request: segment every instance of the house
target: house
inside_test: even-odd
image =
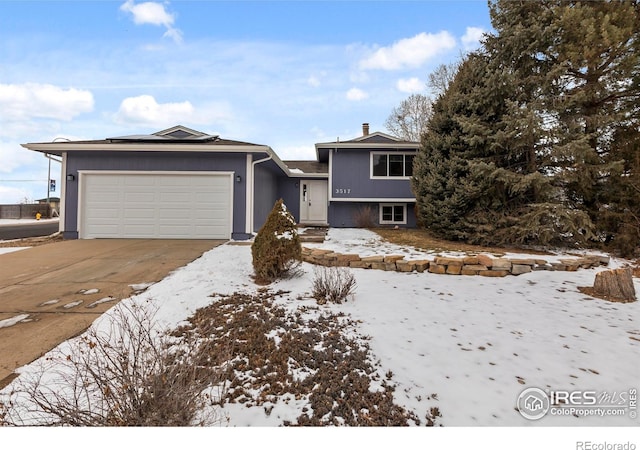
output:
[[[369,133],[369,125],[364,123],[362,136],[349,140],[315,144],[318,161],[327,163],[329,168],[328,181],[328,222],[333,227],[359,227],[364,214],[372,213],[371,225],[396,225],[406,227],[416,227],[415,205],[416,201],[410,187],[410,181],[413,171],[413,161],[420,143],[405,141],[380,132]]]
[[[57,210],[59,209],[60,203],[60,198],[58,197],[48,197],[50,198],[45,198],[34,200],[38,204],[44,205],[49,204],[52,209]]]
[[[415,226],[414,200],[409,185],[412,160],[419,144],[402,141],[382,133],[369,133],[366,123],[361,137],[348,141],[316,144],[317,159],[313,161],[282,161],[269,146],[225,139],[179,125],[150,135],[134,135],[95,140],[22,144],[27,149],[61,157],[63,174],[60,227],[65,239],[113,238],[248,239],[262,226],[276,199],[282,198],[296,219],[302,224],[347,227],[357,226],[357,216],[365,208],[376,213],[372,224]]]

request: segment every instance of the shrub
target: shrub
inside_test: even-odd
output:
[[[314,267],[314,274],[313,287],[312,296],[316,299],[318,304],[324,304],[328,302],[337,303],[341,303],[351,296],[355,293],[356,283],[354,276],[347,268],[339,267]]]
[[[258,232],[252,245],[252,256],[256,283],[266,284],[281,278],[294,274],[296,268],[300,265],[302,257],[301,252],[301,245],[295,220],[289,212],[280,198],[275,204],[262,227]]]
[[[206,360],[202,355],[211,355],[209,341],[183,339],[177,344],[166,333],[157,331],[152,312],[145,307],[120,305],[107,315],[107,326],[92,328],[68,347],[54,350],[35,372],[24,374],[14,382],[15,386],[9,394],[9,403],[5,402],[4,422],[9,425],[108,426],[179,426],[210,425],[216,423],[211,409],[206,408],[212,404],[211,396],[206,393],[207,388],[219,381],[221,371],[218,367],[219,361]]]
[[[374,212],[370,205],[364,205],[357,209],[353,216],[354,222],[356,227],[363,228],[373,228],[376,224]]]

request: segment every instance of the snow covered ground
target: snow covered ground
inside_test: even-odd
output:
[[[52,218],[48,219],[39,219],[41,220],[33,219],[0,219],[0,226],[5,225],[19,225],[23,224],[44,223],[42,222],[50,223],[59,222],[59,218]]]
[[[357,281],[356,297],[345,303],[320,307],[346,313],[359,323],[358,333],[368,337],[372,352],[385,371],[393,372],[396,402],[421,417],[430,407],[437,406],[442,415],[438,423],[447,426],[515,426],[526,427],[585,426],[639,426],[640,420],[629,410],[622,416],[546,416],[536,421],[526,420],[515,408],[518,397],[525,388],[534,387],[554,391],[592,391],[625,397],[627,401],[630,390],[640,388],[640,302],[622,304],[591,298],[578,291],[578,286],[592,286],[597,269],[562,272],[543,271],[501,278],[389,272],[352,268]],[[170,328],[180,324],[197,309],[213,302],[210,294],[254,293],[258,288],[252,281],[250,246],[226,244],[212,250],[126,302],[148,301],[158,306],[158,319]],[[347,253],[372,254],[404,254],[412,258],[431,256],[412,249],[383,242],[377,234],[363,230],[331,229],[326,243],[310,245]],[[281,402],[268,417],[262,407],[226,406],[230,426],[279,426],[285,418],[296,417],[304,405],[300,402]],[[303,276],[275,283],[270,287],[292,292],[278,302],[290,309],[316,304],[310,296],[314,266],[303,263]],[[621,266],[625,261],[612,259],[610,267]],[[35,371],[36,364],[22,368],[22,372]],[[640,282],[635,278],[636,290],[640,292]]]
[[[0,255],[2,254],[9,253],[25,249],[30,247],[0,247]]]

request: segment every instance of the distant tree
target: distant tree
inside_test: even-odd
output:
[[[399,106],[394,108],[385,123],[385,126],[390,133],[395,136],[405,140],[418,142],[432,114],[432,99],[422,94],[411,94],[408,98],[402,101]]]
[[[427,85],[430,89],[433,95],[437,97],[444,94],[448,88],[449,85],[454,78],[461,64],[461,59],[447,64],[441,64],[432,72],[428,76],[428,80]]]

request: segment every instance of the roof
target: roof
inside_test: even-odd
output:
[[[374,132],[349,140],[343,141],[337,140],[333,142],[319,143],[315,144],[317,159],[323,162],[328,161],[328,154],[330,149],[349,148],[349,149],[376,150],[392,149],[399,150],[417,150],[420,146],[420,142],[408,141],[380,132]]]
[[[120,136],[97,140],[55,140],[51,142],[45,142],[22,144],[25,149],[61,156],[63,152],[74,151],[208,151],[240,151],[273,153],[269,146],[221,138],[217,135],[211,135],[179,125],[174,127],[151,134],[141,134]]]
[[[220,138],[218,135],[211,135],[179,125],[151,134],[141,134],[121,136],[97,140],[80,140],[74,141],[57,139],[52,142],[46,142],[22,144],[23,148],[48,154],[60,156],[67,152],[83,151],[88,152],[178,152],[186,152],[247,153],[258,154],[261,159],[260,154],[266,154],[268,158],[263,161],[272,160],[281,171],[288,175],[296,176],[296,173],[291,173],[270,146]]]
[[[375,132],[349,140],[343,141],[338,140],[331,142],[316,144],[316,147],[329,145],[333,147],[337,145],[342,146],[345,144],[355,143],[362,144],[407,144],[417,146],[421,144],[418,142],[404,140],[388,134],[380,132]]]
[[[287,161],[283,161],[287,166],[292,174],[321,174],[328,175],[328,163],[320,162],[312,160],[301,160],[293,161],[289,160]]]
[[[179,125],[178,125],[171,128],[154,133],[150,135],[131,135],[111,138],[107,138],[107,141],[116,142],[129,142],[133,141],[140,142],[157,142],[161,141],[180,142],[201,142],[205,141],[209,142],[219,140],[219,135],[210,135]]]

